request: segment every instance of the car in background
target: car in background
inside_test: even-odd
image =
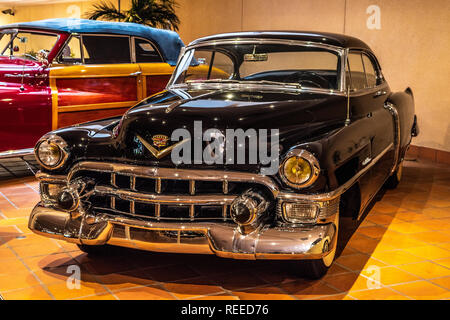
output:
[[[33,152],[32,148],[40,137],[48,131],[86,121],[120,115],[127,109],[141,100],[163,89],[170,77],[176,63],[180,50],[184,45],[177,33],[132,23],[109,22],[78,19],[50,19],[38,21],[5,25],[0,28],[0,158],[25,155]]]
[[[41,138],[34,150],[42,170],[37,175],[41,188],[41,199],[30,215],[29,228],[38,234],[71,242],[90,254],[105,252],[109,245],[176,253],[214,254],[220,257],[238,259],[265,259],[302,261],[295,266],[313,278],[324,276],[335,258],[341,217],[359,221],[382,186],[394,188],[400,182],[404,157],[413,137],[418,134],[412,90],[392,92],[372,49],[361,40],[345,35],[325,33],[267,31],[231,33],[206,37],[190,43],[183,52],[166,90],[143,101],[126,112],[121,119],[107,119],[54,131]],[[230,131],[239,130],[241,139],[228,139]],[[255,134],[269,129],[271,144],[267,138]],[[269,149],[272,157],[266,159],[260,155]],[[209,67],[202,70],[194,68],[198,63]],[[178,161],[181,148],[186,161]]]

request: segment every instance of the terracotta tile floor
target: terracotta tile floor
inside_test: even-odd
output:
[[[282,262],[246,261],[236,261],[207,256],[148,253],[125,249],[117,249],[112,255],[100,260],[94,259],[79,251],[75,245],[35,235],[27,229],[27,219],[32,207],[39,199],[37,182],[31,177],[0,182],[0,295],[5,299],[352,299],[450,299],[450,168],[444,166],[422,162],[409,161],[405,163],[403,180],[397,189],[380,192],[363,221],[358,223],[343,220],[341,224],[339,256],[326,276],[316,281],[307,280],[294,274]],[[69,268],[74,265],[79,266],[81,278],[80,286],[74,288]]]

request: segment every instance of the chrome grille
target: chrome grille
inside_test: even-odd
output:
[[[88,200],[95,212],[107,213],[117,215],[123,215],[149,219],[164,220],[192,221],[219,220],[226,221],[230,220],[229,208],[233,200],[240,194],[251,187],[258,186],[271,192],[275,190],[260,182],[270,178],[254,179],[252,174],[246,173],[236,173],[230,177],[223,171],[218,174],[212,171],[163,169],[152,170],[141,167],[134,167],[136,171],[130,170],[130,166],[120,168],[115,170],[103,170],[84,167],[71,171],[70,180],[78,178],[88,178],[94,180],[96,184],[93,195]]]

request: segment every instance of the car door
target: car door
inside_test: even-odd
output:
[[[352,119],[359,122],[361,137],[366,141],[367,145],[365,152],[360,158],[360,169],[372,164],[371,170],[361,179],[360,184],[362,195],[362,203],[365,203],[374,196],[389,174],[392,167],[394,156],[394,122],[391,114],[384,106],[390,90],[383,78],[376,62],[370,53],[360,50],[350,50],[348,54],[347,75],[347,84],[350,85],[350,103],[352,115]]]
[[[132,46],[133,46],[135,61],[139,66],[141,74],[140,78],[141,80],[141,87],[143,98],[145,98],[158,92],[163,90],[169,80],[174,69],[174,67],[165,62],[156,44],[146,39],[138,37],[133,37]]]
[[[0,39],[0,154],[8,151],[32,148],[36,142],[42,135],[51,130],[51,101],[45,66],[37,57],[39,51],[50,52],[58,41],[58,35],[50,32],[10,29],[1,31]]]
[[[131,38],[125,35],[99,34],[73,34],[60,53],[55,65],[50,68],[50,85],[52,89],[52,125],[53,129],[82,122],[119,115],[142,99],[143,95],[139,77],[141,72],[139,66],[132,61]]]

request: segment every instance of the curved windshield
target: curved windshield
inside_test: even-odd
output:
[[[313,88],[331,90],[339,89],[340,57],[338,52],[317,47],[297,45],[291,45],[274,43],[266,44],[231,44],[209,45],[186,50],[175,71],[170,85],[221,83],[255,83],[277,85],[293,85],[299,88]]]
[[[15,56],[27,59],[41,61],[47,59],[48,55],[54,46],[57,40],[57,35],[44,33],[20,31],[4,30],[0,34],[0,54],[2,55]]]

